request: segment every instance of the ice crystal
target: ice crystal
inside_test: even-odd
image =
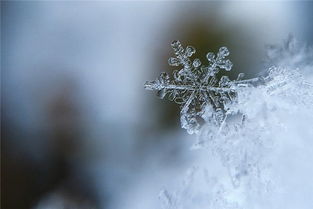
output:
[[[296,137],[301,140],[307,140],[312,139],[313,105],[313,85],[306,81],[306,77],[302,72],[312,70],[313,66],[311,58],[312,51],[295,44],[294,39],[290,39],[282,46],[271,47],[269,51],[270,56],[268,62],[272,66],[267,68],[263,75],[252,79],[242,80],[243,73],[239,75],[237,80],[231,80],[226,76],[217,75],[221,70],[230,71],[233,65],[227,58],[229,52],[226,47],[222,47],[215,56],[212,52],[207,53],[208,65],[201,64],[199,59],[190,59],[196,50],[189,46],[184,49],[178,41],[171,43],[176,57],[168,59],[171,66],[183,66],[179,71],[174,71],[172,79],[167,73],[162,73],[158,79],[146,83],[145,88],[151,90],[157,90],[160,97],[169,99],[181,105],[181,125],[190,133],[197,133],[197,141],[193,147],[206,149],[208,155],[200,165],[191,169],[182,186],[178,187],[175,192],[162,191],[160,195],[166,209],[181,208],[237,209],[250,208],[287,208],[285,207],[277,207],[276,198],[283,194],[276,190],[283,187],[272,166],[274,157],[281,151],[274,151],[282,148],[287,139],[294,144],[293,131],[300,121],[294,120],[301,117],[308,121],[300,123],[308,130],[306,135]],[[200,129],[200,120],[204,121]]]
[[[310,71],[310,69],[313,65],[313,52],[312,47],[310,47],[302,43],[297,40],[291,35],[289,35],[287,39],[280,45],[268,45],[267,48],[267,52],[266,63],[268,67],[272,67],[273,65],[277,65],[281,67],[286,67],[301,68],[302,73],[306,73],[306,71]]]
[[[200,129],[201,118],[204,119],[203,115],[208,105],[212,108],[212,114],[211,118],[216,125],[221,125],[225,119],[228,112],[229,106],[236,99],[236,89],[245,86],[250,85],[259,79],[241,80],[245,74],[241,73],[237,76],[237,80],[230,80],[228,76],[224,76],[218,77],[218,73],[222,70],[229,71],[232,69],[233,64],[227,57],[229,54],[229,50],[225,47],[220,48],[216,55],[212,52],[207,53],[206,57],[210,65],[203,65],[198,58],[191,60],[191,56],[197,51],[192,46],[188,46],[184,49],[179,41],[173,41],[171,45],[176,56],[169,58],[168,63],[172,66],[182,66],[181,70],[174,70],[172,79],[167,73],[162,73],[155,81],[149,81],[145,83],[145,88],[149,90],[156,90],[158,95],[162,99],[166,97],[170,100],[175,102],[181,105],[181,122],[182,128],[186,129],[191,134],[196,132]]]

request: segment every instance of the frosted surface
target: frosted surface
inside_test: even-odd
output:
[[[237,80],[232,80],[223,75],[223,71],[230,71],[232,67],[231,61],[227,57],[230,51],[225,47],[221,47],[216,55],[210,51],[207,55],[208,66],[201,64],[200,59],[190,59],[196,50],[191,46],[183,47],[179,41],[175,41],[171,44],[176,56],[169,59],[169,65],[174,66],[182,66],[180,70],[174,72],[172,77],[165,73],[161,74],[156,80],[147,82],[144,87],[149,90],[156,90],[161,98],[166,98],[177,103],[181,106],[181,126],[191,134],[195,134],[196,141],[192,148],[204,150],[204,155],[198,159],[199,163],[188,171],[185,180],[173,191],[161,190],[160,197],[164,209],[181,208],[208,208],[212,209],[259,208],[312,208],[313,204],[312,198],[313,184],[309,177],[313,174],[312,162],[313,118],[313,85],[306,79],[306,75],[312,73],[311,51],[298,43],[293,39],[289,38],[282,46],[270,46],[268,53],[268,62],[269,66],[262,75],[253,79],[243,80],[243,74],[239,74]]]

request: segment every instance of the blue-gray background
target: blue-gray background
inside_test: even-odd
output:
[[[143,2],[27,1],[1,1],[1,14],[1,155],[2,209],[23,208],[137,208],[159,208],[157,197],[159,190],[182,174],[192,157],[188,147],[193,138],[180,129],[178,107],[168,102],[159,100],[150,92],[143,90],[144,81],[154,79],[162,71],[170,72],[171,68],[167,64],[168,57],[172,55],[170,44],[172,40],[179,39],[185,45],[194,45],[198,50],[198,57],[203,59],[209,50],[215,51],[221,46],[227,46],[231,53],[234,75],[244,71],[249,78],[263,70],[266,44],[278,44],[292,34],[300,41],[313,45],[313,2],[307,2],[172,2]]]

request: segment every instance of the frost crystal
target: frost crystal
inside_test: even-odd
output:
[[[172,46],[176,56],[169,59],[169,64],[173,66],[183,66],[179,71],[174,71],[172,79],[167,73],[162,73],[157,80],[145,83],[145,88],[149,90],[157,90],[160,97],[169,99],[181,105],[181,125],[190,133],[197,133],[197,141],[192,148],[202,148],[207,151],[204,160],[200,157],[200,164],[190,170],[183,184],[173,192],[163,190],[160,195],[166,209],[191,209],[212,209],[277,208],[289,208],[287,203],[282,202],[283,206],[277,200],[283,194],[279,189],[283,190],[284,186],[280,179],[281,171],[278,175],[272,165],[281,166],[280,162],[275,160],[286,142],[291,145],[312,139],[313,109],[313,85],[306,81],[312,74],[313,65],[312,60],[312,51],[297,44],[290,38],[282,47],[270,47],[268,62],[271,66],[266,70],[264,75],[253,79],[241,80],[244,75],[240,73],[237,80],[231,80],[226,76],[222,76],[218,74],[221,70],[230,71],[233,65],[227,58],[229,52],[226,47],[222,47],[216,55],[210,51],[207,55],[208,65],[202,65],[199,59],[190,59],[196,50],[189,45],[185,50],[178,41],[173,41]],[[296,129],[303,126],[302,133]],[[295,188],[291,185],[291,194]]]
[[[166,97],[170,100],[175,102],[181,105],[181,125],[191,134],[196,132],[200,129],[201,118],[204,119],[203,115],[209,104],[212,110],[212,115],[209,119],[216,125],[221,125],[226,118],[231,103],[235,101],[237,88],[250,85],[259,79],[241,80],[245,74],[239,73],[237,80],[231,81],[228,76],[217,77],[220,70],[231,71],[233,64],[227,57],[229,54],[229,50],[225,47],[221,47],[216,55],[210,51],[206,57],[209,63],[207,66],[201,63],[199,59],[192,60],[190,57],[197,51],[192,46],[188,46],[184,49],[179,41],[173,41],[171,45],[175,53],[175,57],[171,57],[168,61],[169,65],[174,66],[182,66],[181,70],[174,70],[172,79],[167,73],[162,73],[156,80],[146,82],[144,87],[148,90],[156,90],[158,96],[162,99]]]

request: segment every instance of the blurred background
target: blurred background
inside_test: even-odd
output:
[[[217,51],[220,46],[227,46],[231,52],[230,59],[234,62],[233,74],[244,72],[247,77],[252,77],[263,70],[266,44],[279,44],[291,34],[301,41],[313,45],[313,2],[210,2],[158,2],[44,1],[1,1],[1,165],[1,209],[52,209],[159,208],[158,194],[161,189],[177,182],[196,155],[189,148],[193,138],[180,128],[179,119],[179,107],[166,101],[159,100],[154,94],[143,89],[144,81],[155,79],[162,71],[171,72],[172,68],[168,66],[167,61],[172,54],[170,43],[178,38],[184,45],[191,45],[197,48],[197,56],[205,62],[205,54],[209,51]]]

